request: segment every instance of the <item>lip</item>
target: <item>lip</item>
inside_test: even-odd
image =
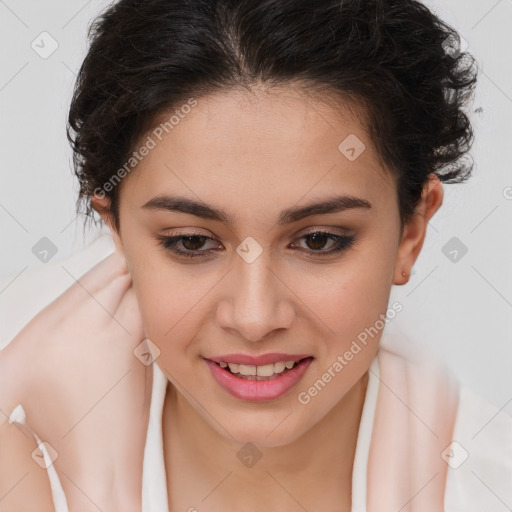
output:
[[[282,375],[270,380],[249,380],[237,377],[232,374],[227,370],[220,367],[218,363],[208,359],[204,359],[211,372],[213,377],[220,386],[234,397],[243,400],[253,402],[263,402],[278,399],[295,387],[302,378],[311,363],[315,359],[311,356],[307,356],[292,369],[287,371]]]
[[[248,365],[261,366],[275,363],[280,361],[284,362],[289,361],[298,361],[310,357],[314,357],[310,354],[296,354],[274,353],[269,353],[257,356],[252,356],[245,354],[229,354],[217,357],[211,357],[206,359],[218,363],[222,362]]]

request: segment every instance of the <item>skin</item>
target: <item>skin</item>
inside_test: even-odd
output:
[[[34,317],[0,353],[0,511],[5,512],[27,510],[54,510],[47,471],[38,465],[32,456],[36,443],[33,431],[43,441],[49,443],[58,456],[53,463],[62,485],[70,511],[140,511],[141,471],[151,392],[152,367],[143,365],[132,353],[144,337],[142,323],[130,276],[123,257],[115,252],[96,265]],[[17,404],[22,404],[26,414],[26,426],[6,421]]]
[[[395,181],[382,162],[357,110],[326,102],[291,87],[270,91],[220,93],[199,99],[197,106],[123,179],[120,192],[120,231],[112,230],[117,250],[125,256],[146,334],[161,352],[156,362],[170,380],[163,415],[164,449],[171,510],[227,510],[236,502],[238,511],[258,510],[264,497],[266,508],[288,510],[350,510],[353,457],[368,378],[368,368],[377,351],[381,332],[306,406],[298,401],[297,394],[310,388],[363,331],[387,312],[391,286],[404,284],[422,248],[429,220],[443,203],[443,188],[437,177],[431,175],[413,217],[401,235]],[[203,359],[230,353],[260,354],[269,352],[304,353],[316,358],[296,388],[276,400],[258,403],[242,401],[225,392],[213,379]],[[317,215],[280,227],[276,222],[282,210],[336,194],[348,194],[371,201],[372,208]],[[225,209],[235,220],[234,226],[184,213],[141,208],[147,201],[161,194],[175,194]],[[185,235],[191,232],[216,239],[179,248],[200,251],[216,250],[213,255],[191,259],[178,256],[158,244],[158,236]],[[335,245],[332,239],[316,245],[301,237],[321,229],[356,235],[354,246],[331,256],[316,256],[314,247],[326,252]],[[349,161],[337,148],[348,135],[355,134],[367,148],[355,161]],[[247,441],[256,445],[263,456],[253,468],[245,468],[236,454]],[[248,264],[235,250],[250,235],[262,248],[260,257]],[[111,227],[107,199],[95,196],[92,203]]]
[[[13,512],[21,510],[29,512],[53,512],[50,485],[45,471],[36,465],[30,455],[37,447],[36,439],[27,431],[25,426],[13,423],[9,424],[5,418],[0,421],[0,451],[2,455],[0,465],[0,505],[2,512]]]

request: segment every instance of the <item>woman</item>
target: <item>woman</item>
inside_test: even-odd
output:
[[[90,48],[80,71],[68,119],[75,165],[87,214],[98,211],[110,229],[117,249],[40,314],[3,351],[4,378],[15,391],[3,392],[2,410],[12,411],[2,434],[14,462],[2,475],[6,483],[13,467],[32,476],[40,491],[36,504],[4,483],[11,509],[104,510],[276,510],[491,510],[498,498],[511,502],[510,489],[502,488],[511,473],[510,420],[501,418],[482,432],[470,450],[457,440],[480,404],[442,370],[417,355],[379,350],[384,328],[400,310],[400,304],[388,304],[391,286],[405,284],[422,247],[429,221],[443,202],[443,183],[464,181],[472,167],[465,158],[473,136],[463,109],[476,81],[472,57],[458,52],[456,33],[416,1],[339,1],[121,0],[107,9],[93,25]],[[32,475],[23,457],[36,440],[49,473]],[[488,453],[476,471],[463,471],[465,461]],[[473,472],[484,482],[475,492]],[[28,367],[25,378],[14,369]]]

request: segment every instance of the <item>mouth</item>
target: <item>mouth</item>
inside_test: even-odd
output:
[[[219,362],[220,363],[215,362],[219,367],[238,378],[246,380],[255,380],[259,381],[264,380],[274,380],[286,374],[291,371],[305,359],[314,359],[310,356],[294,361],[280,361],[276,363],[258,366],[252,365],[245,365],[233,363]]]
[[[294,361],[279,361],[275,363],[259,366],[223,362],[204,359],[209,368],[214,379],[222,388],[237,398],[248,401],[265,401],[277,399],[290,391],[301,379],[314,359],[311,355]]]

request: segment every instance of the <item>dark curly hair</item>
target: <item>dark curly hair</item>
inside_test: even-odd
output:
[[[195,98],[223,90],[252,87],[261,83],[269,87],[298,84],[311,91],[329,91],[364,107],[364,115],[369,132],[383,160],[395,175],[402,229],[414,211],[430,173],[435,173],[443,183],[463,182],[472,172],[472,161],[467,154],[474,138],[471,125],[463,109],[473,92],[477,74],[473,57],[456,49],[458,33],[416,0],[120,0],[107,8],[89,27],[90,47],[79,72],[68,117],[67,135],[73,149],[73,164],[80,186],[77,210],[84,201],[86,218],[94,218],[90,197],[99,189],[110,199],[110,210],[116,229],[120,227],[118,204],[120,186],[114,186],[106,193],[103,187],[130,157],[136,146],[161,115]]]

